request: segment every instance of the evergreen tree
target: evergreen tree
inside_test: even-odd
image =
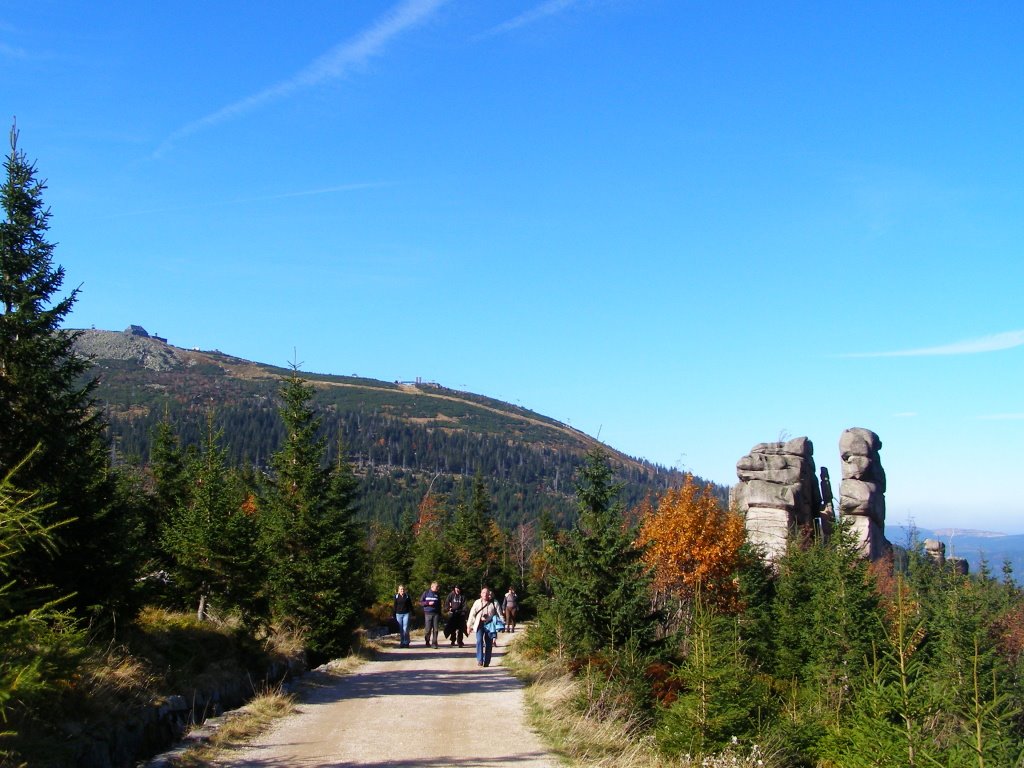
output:
[[[482,476],[479,472],[474,479],[469,503],[462,502],[456,505],[454,519],[447,536],[454,555],[458,578],[467,594],[476,594],[483,585],[489,585],[497,592],[501,555],[493,527],[494,522],[490,495]]]
[[[810,537],[792,542],[779,564],[771,612],[772,657],[765,660],[765,668],[779,678],[779,688],[787,688],[783,717],[776,725],[778,738],[789,745],[790,751],[809,760],[817,755],[823,732],[840,725],[848,715],[853,695],[870,671],[875,651],[884,641],[875,583],[846,528],[838,527],[827,543]],[[750,649],[762,655],[768,650],[764,645]]]
[[[874,648],[882,639],[877,594],[865,560],[846,529],[838,527],[828,542],[793,542],[780,562],[774,605],[776,651],[774,669],[775,675],[813,683],[814,688],[824,694],[840,696],[849,688],[850,676],[865,668]],[[835,710],[836,701],[829,704]]]
[[[636,530],[626,520],[622,503],[618,499],[622,484],[614,483],[607,457],[599,448],[589,452],[577,486],[577,501],[579,516],[576,526],[564,537],[553,542],[550,579],[553,596],[543,630],[548,646],[558,645],[572,656],[579,656],[605,649],[612,650],[623,647],[632,636],[646,643],[653,634],[654,622],[649,610],[649,592],[650,574],[643,562],[643,550],[636,545]]]
[[[92,401],[94,382],[80,383],[89,365],[72,351],[76,335],[60,328],[78,296],[77,289],[59,298],[65,275],[64,268],[53,263],[54,245],[46,240],[50,213],[41,199],[47,185],[36,177],[36,168],[17,147],[18,131],[12,127],[9,153],[4,164],[6,176],[0,195],[4,218],[0,223],[0,431],[0,474],[5,474],[34,450],[33,460],[19,472],[22,484],[38,490],[46,524],[71,520],[55,534],[60,555],[55,558],[38,547],[24,554],[19,563],[19,577],[31,585],[54,584],[57,594],[73,594],[72,601],[80,610],[99,605],[115,605],[126,599],[135,572],[130,532],[111,502],[113,493],[102,436],[104,426]]]
[[[213,430],[212,421],[208,421],[206,439],[199,452],[190,459],[185,469],[188,480],[188,494],[173,511],[162,535],[164,548],[173,558],[172,575],[174,584],[192,603],[201,621],[211,609],[223,613],[237,609],[248,622],[266,621],[265,591],[258,549],[259,530],[248,491],[227,464],[226,452],[219,444],[220,433]]]
[[[372,566],[374,593],[377,600],[389,602],[399,584],[409,585],[413,562],[415,544],[414,521],[411,515],[405,515],[396,527],[375,523],[370,524],[374,544],[372,550]]]
[[[326,440],[319,435],[320,421],[312,407],[313,388],[294,371],[281,385],[281,416],[286,432],[284,445],[271,459],[275,473],[265,515],[265,543],[269,566],[274,613],[280,620],[294,622],[306,632],[308,644],[315,656],[323,658],[342,654],[350,647],[351,633],[358,624],[362,607],[368,602],[369,592],[362,538],[354,519],[355,494],[350,477],[339,469],[333,472],[325,466]]]
[[[1012,726],[1021,711],[1021,701],[1015,695],[1014,675],[1005,656],[999,652],[997,627],[1008,605],[1006,585],[991,579],[977,579],[961,575],[950,568],[941,569],[931,564],[943,587],[932,596],[935,602],[929,615],[928,669],[938,711],[942,713],[943,732],[955,734],[949,747],[967,765],[1013,765],[1015,756],[1021,752],[1020,731]]]
[[[8,710],[12,705],[30,708],[36,698],[51,692],[67,681],[80,659],[84,646],[84,633],[58,600],[49,600],[19,579],[10,580],[14,573],[18,554],[33,546],[53,548],[54,526],[43,523],[45,509],[35,492],[21,490],[13,479],[28,462],[23,461],[0,477],[0,722],[8,723]],[[0,748],[0,764],[9,764],[3,759],[10,756]],[[0,732],[0,739],[11,734]]]
[[[854,690],[854,698],[849,716],[832,726],[823,751],[840,765],[856,768],[895,768],[942,764],[937,762],[940,752],[926,730],[937,711],[927,683],[927,669],[922,651],[927,632],[917,606],[901,581],[896,586],[893,605],[879,655],[870,667],[871,677],[863,682],[858,680]]]
[[[187,497],[189,492],[186,468],[189,456],[181,448],[180,439],[171,424],[169,415],[165,413],[165,418],[154,427],[149,467],[154,479],[153,511],[153,522],[157,530],[163,530],[173,510],[180,508]]]
[[[461,578],[448,537],[450,513],[435,495],[428,493],[420,503],[418,519],[414,527],[415,538],[413,548],[413,556],[408,587],[414,601],[427,589],[432,581],[438,581],[443,593]]]
[[[724,615],[698,588],[693,597],[691,627],[686,639],[686,655],[672,677],[680,684],[679,698],[662,712],[658,730],[659,743],[670,753],[700,755],[725,749],[739,737],[757,737],[759,728],[770,716],[769,693],[766,686],[756,677],[744,652],[737,617]]]
[[[344,576],[332,589],[328,602],[332,609],[331,621],[322,631],[327,638],[347,638],[359,624],[363,608],[371,604],[374,596],[371,584],[369,559],[363,527],[358,518],[359,506],[359,484],[353,472],[343,445],[339,443],[333,469],[330,476],[326,505],[327,513],[321,519],[321,534],[318,543],[318,554],[327,572],[333,571]]]

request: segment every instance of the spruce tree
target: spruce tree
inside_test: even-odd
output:
[[[413,531],[415,520],[409,513],[404,514],[396,527],[375,523],[371,523],[371,535],[374,543],[371,556],[374,594],[377,600],[386,601],[390,600],[399,584],[409,584],[412,569],[415,544],[415,535]]]
[[[237,610],[248,624],[266,620],[265,590],[257,546],[259,534],[254,505],[250,504],[248,490],[228,465],[226,452],[219,444],[221,434],[213,429],[212,420],[207,423],[204,441],[198,453],[191,457],[184,469],[188,481],[187,494],[172,511],[162,536],[164,548],[173,556],[173,583],[185,596],[201,621],[211,611],[221,614]]]
[[[371,582],[369,558],[363,526],[358,518],[360,493],[358,481],[353,472],[344,445],[339,441],[335,463],[330,476],[326,502],[327,514],[322,517],[323,527],[319,542],[319,552],[326,570],[344,573],[344,578],[332,593],[331,602],[333,609],[330,625],[325,632],[330,637],[347,637],[359,624],[363,608],[372,603],[374,597]]]
[[[471,497],[468,504],[464,501],[456,505],[454,520],[448,532],[448,538],[455,558],[457,570],[464,590],[469,594],[476,594],[483,585],[490,585],[496,592],[499,561],[500,554],[492,533],[493,520],[490,497],[482,476],[478,472],[473,482]]]
[[[340,467],[332,471],[324,465],[327,441],[320,434],[320,419],[312,408],[313,389],[294,368],[292,374],[282,383],[280,414],[285,427],[285,443],[272,459],[274,477],[265,512],[265,550],[269,567],[274,613],[280,620],[293,622],[307,633],[308,644],[315,657],[324,658],[343,654],[350,646],[351,632],[357,627],[361,610],[369,601],[368,577],[362,533],[355,522],[355,485]]]
[[[58,595],[73,593],[72,602],[78,609],[115,605],[126,597],[134,575],[130,530],[112,505],[113,487],[107,472],[107,458],[102,436],[104,425],[92,400],[93,381],[82,382],[90,364],[74,353],[75,334],[60,328],[79,295],[77,288],[61,298],[65,270],[53,262],[54,245],[46,240],[50,213],[42,201],[46,183],[37,178],[36,168],[18,147],[18,131],[13,127],[10,133],[10,152],[4,163],[6,175],[0,194],[3,216],[0,226],[0,436],[0,475],[5,474],[31,453],[34,458],[18,472],[20,483],[38,490],[46,525],[70,519],[54,536],[60,554],[55,557],[39,548],[24,554],[19,563],[19,577],[29,585],[53,584]]]
[[[622,486],[614,481],[606,454],[598,448],[588,454],[577,485],[578,521],[573,530],[553,543],[551,581],[553,596],[544,631],[572,656],[622,648],[632,638],[644,644],[653,636],[654,621],[649,609],[650,574],[643,562],[643,550],[636,545],[636,529],[627,522],[619,496]]]
[[[53,690],[75,670],[84,645],[84,633],[59,601],[48,600],[15,577],[17,554],[33,547],[52,548],[55,529],[44,523],[45,505],[39,504],[37,493],[19,488],[14,482],[24,462],[0,477],[0,722],[8,723],[7,709],[11,706],[31,707],[34,699]],[[4,758],[11,756],[3,750],[4,736],[12,736],[12,732],[0,733],[0,764],[8,765]]]
[[[165,412],[164,418],[153,429],[149,466],[154,481],[153,508],[153,522],[157,530],[162,530],[169,518],[172,511],[180,507],[188,495],[188,484],[186,469],[189,458],[181,447],[180,439],[171,425],[169,417]]]
[[[438,581],[442,592],[446,591],[460,579],[459,571],[449,539],[450,525],[450,511],[436,496],[428,493],[420,502],[417,521],[414,526],[413,554],[408,585],[410,593],[415,600],[426,590],[432,581]]]
[[[856,670],[864,669],[873,649],[882,639],[877,593],[868,571],[868,563],[860,554],[854,541],[845,528],[839,527],[828,542],[792,542],[780,564],[773,610],[775,621],[775,675],[784,678],[795,678],[812,684],[823,696],[835,694],[841,698]]]
[[[725,749],[739,737],[757,737],[759,728],[770,717],[772,706],[767,686],[754,674],[740,638],[738,617],[724,615],[698,588],[693,598],[691,624],[686,639],[685,659],[675,670],[673,678],[681,686],[678,698],[661,713],[657,736],[663,748],[674,755],[683,753],[701,755]]]

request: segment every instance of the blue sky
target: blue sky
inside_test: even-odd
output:
[[[1019,3],[700,3],[675,0],[392,0],[381,2],[74,3],[6,0],[0,4],[0,108],[17,119],[22,147],[47,179],[57,260],[83,292],[68,325],[119,330],[136,323],[180,346],[213,349],[277,365],[297,358],[308,371],[431,381],[500,398],[566,421],[617,449],[724,483],[735,482],[735,462],[759,442],[808,435],[817,461],[839,476],[838,437],[848,426],[868,427],[882,436],[890,522],[1024,532],[1024,502],[1016,491],[1024,416],[1024,258],[1024,7]]]

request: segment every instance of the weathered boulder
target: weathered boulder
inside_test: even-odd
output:
[[[946,563],[945,551],[946,548],[944,543],[936,539],[929,538],[924,540],[923,544],[925,552],[931,560],[941,567]]]
[[[869,517],[879,524],[884,526],[885,514],[885,501],[884,496],[877,483],[854,479],[845,479],[841,481],[840,492],[840,510],[843,515],[853,515]]]
[[[801,437],[789,441],[756,444],[749,454],[737,461],[737,475],[740,482],[731,491],[730,500],[733,507],[745,516],[748,538],[752,543],[763,547],[769,560],[775,560],[784,552],[790,532],[799,527],[812,524],[819,519],[822,503],[813,457],[813,445],[807,437]]]
[[[839,443],[840,457],[843,463],[843,478],[862,480],[876,483],[880,492],[885,493],[886,480],[879,456],[882,444],[877,434],[864,428],[850,428],[841,435]]]

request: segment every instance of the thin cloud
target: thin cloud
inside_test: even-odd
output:
[[[12,59],[25,60],[30,58],[29,53],[25,50],[8,45],[4,43],[0,43],[0,56]]]
[[[288,192],[271,195],[240,198],[210,202],[194,205],[159,208],[117,213],[108,218],[116,218],[171,213],[270,201],[356,191],[392,186],[393,182],[360,182],[315,189]]]
[[[299,197],[303,197],[376,188],[391,186],[391,182],[365,182],[363,183],[354,183],[324,188],[276,194],[268,196],[246,198],[230,201],[234,203],[260,202]]]
[[[838,356],[846,358],[914,357],[919,356],[944,356],[976,354],[1006,350],[1024,345],[1024,330],[1016,330],[939,346],[886,352],[845,353]]]
[[[153,157],[158,157],[166,152],[178,141],[300,91],[312,88],[343,77],[375,56],[381,54],[392,39],[422,23],[449,0],[407,0],[382,17],[374,24],[351,39],[340,44],[318,58],[294,75],[257,93],[234,102],[178,129],[157,148]]]
[[[549,0],[536,7],[489,29],[474,38],[479,40],[504,34],[518,29],[543,19],[560,13],[579,2],[579,0]]]

